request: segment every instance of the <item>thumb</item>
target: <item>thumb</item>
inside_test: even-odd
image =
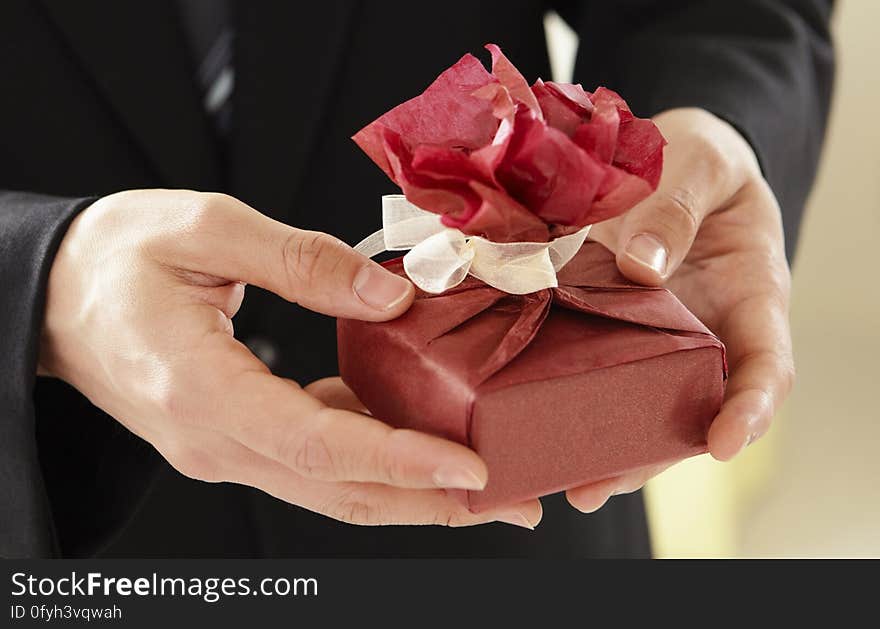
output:
[[[413,301],[415,290],[410,282],[360,254],[338,239],[325,233],[298,229],[267,217],[251,207],[227,197],[218,211],[211,214],[224,223],[221,228],[201,232],[232,236],[222,238],[222,242],[202,241],[199,259],[206,272],[258,286],[309,309],[332,316],[378,321],[393,319],[407,310]]]
[[[686,256],[695,238],[701,223],[709,208],[703,197],[686,184],[677,184],[664,187],[662,183],[656,192],[634,207],[623,217],[618,235],[617,264],[621,272],[631,280],[646,285],[661,285],[678,267]]]
[[[413,301],[415,291],[411,281],[390,271],[354,250],[342,241],[326,233],[302,230],[283,226],[275,255],[277,266],[272,275],[266,277],[268,289],[285,298],[312,310],[334,316],[373,321],[381,321],[395,318],[407,310]]]
[[[623,215],[614,244],[619,270],[631,280],[648,285],[660,285],[671,276],[688,254],[702,222],[708,214],[725,205],[745,182],[749,173],[758,172],[757,161],[748,143],[732,126],[706,111],[690,108],[668,110],[653,119],[669,142],[664,152],[664,166],[659,186],[654,193]]]

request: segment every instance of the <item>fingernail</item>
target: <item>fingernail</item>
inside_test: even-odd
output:
[[[594,506],[585,508],[578,507],[578,510],[582,513],[587,514],[591,514],[597,511],[605,505],[610,497],[610,496],[600,503]]]
[[[410,283],[405,279],[375,265],[371,264],[361,269],[354,280],[353,289],[362,302],[372,308],[380,310],[389,310],[407,298],[411,289]]]
[[[638,263],[651,269],[661,276],[665,276],[668,260],[668,253],[666,248],[662,242],[656,237],[650,234],[642,233],[632,237],[626,247],[626,254],[632,259]]]
[[[433,481],[437,487],[449,489],[478,490],[484,489],[486,482],[482,480],[473,472],[467,469],[459,468],[439,468],[433,474]]]
[[[766,431],[761,430],[757,430],[749,434],[746,441],[745,446],[749,446],[751,445],[763,437]]]
[[[595,512],[602,508],[614,494],[614,492],[609,492],[609,494],[605,496],[603,500],[596,504],[590,507],[576,507],[580,512],[586,514],[590,514]]]
[[[502,514],[496,517],[496,521],[502,522],[531,530],[535,530],[535,525],[531,523],[525,515],[518,511],[513,511],[508,513]]]
[[[749,446],[756,440],[760,437],[757,433],[752,432],[747,435],[741,444],[731,456],[727,460],[732,459],[739,455]]]

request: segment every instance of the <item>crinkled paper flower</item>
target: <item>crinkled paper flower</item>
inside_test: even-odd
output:
[[[619,215],[650,194],[657,187],[662,169],[664,139],[652,121],[635,117],[623,99],[611,90],[601,87],[589,94],[580,85],[538,81],[531,86],[495,44],[488,45],[492,58],[492,73],[488,72],[476,57],[468,54],[440,75],[422,94],[392,109],[356,134],[353,139],[402,190],[409,201],[427,211],[440,214],[445,225],[499,242],[544,240]]]

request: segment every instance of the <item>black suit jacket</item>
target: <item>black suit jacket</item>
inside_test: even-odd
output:
[[[589,89],[601,83],[621,92],[640,116],[677,106],[701,106],[729,120],[749,139],[783,208],[790,248],[816,167],[833,81],[828,1],[815,0],[554,2],[493,0],[410,3],[323,0],[317,3],[238,2],[233,13],[237,37],[233,129],[223,152],[201,108],[186,45],[174,7],[164,2],[64,2],[7,0],[0,4],[0,383],[0,556],[84,555],[287,556],[645,556],[650,552],[640,496],[618,497],[596,515],[579,515],[558,497],[545,500],[545,520],[534,534],[502,524],[459,530],[410,527],[361,528],[339,524],[240,486],[199,484],[174,473],[154,451],[63,383],[34,377],[48,268],[69,220],[96,197],[127,188],[174,187],[226,191],[270,215],[300,227],[328,231],[352,243],[379,227],[378,197],[394,188],[347,138],[391,106],[414,95],[466,51],[478,52],[485,42],[498,42],[528,78],[550,77],[541,18],[555,8],[582,37],[575,77]],[[240,339],[272,344],[279,355],[275,372],[305,382],[336,373],[334,322],[251,289],[235,325]]]

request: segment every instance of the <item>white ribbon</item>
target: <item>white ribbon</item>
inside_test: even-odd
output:
[[[558,286],[556,273],[575,256],[587,237],[590,226],[586,226],[577,232],[548,242],[526,242],[496,243],[477,236],[467,236],[461,231],[443,226],[439,215],[425,211],[408,202],[403,195],[384,195],[382,199],[383,229],[374,233],[355,246],[355,250],[369,257],[385,251],[411,250],[403,257],[404,269],[413,283],[425,292],[441,293],[461,283],[469,273],[489,285],[510,294],[525,294],[552,287]]]

